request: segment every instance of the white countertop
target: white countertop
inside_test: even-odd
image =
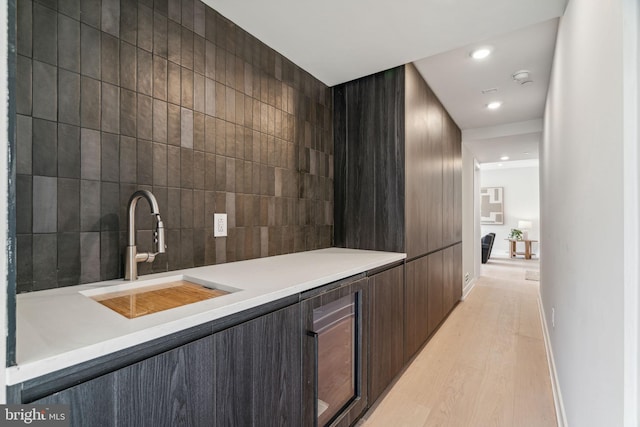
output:
[[[140,281],[183,275],[196,279],[211,281],[241,290],[231,294],[132,319],[128,319],[80,293],[108,286],[116,286],[128,283],[121,279],[17,295],[17,316],[16,347],[17,365],[7,368],[7,385],[14,385],[59,370],[217,319],[395,262],[406,258],[406,254],[336,248],[319,250],[141,276]]]

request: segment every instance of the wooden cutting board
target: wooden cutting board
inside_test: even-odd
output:
[[[93,296],[94,300],[130,319],[213,298],[225,295],[229,293],[218,289],[213,289],[186,281],[180,280],[159,285]]]

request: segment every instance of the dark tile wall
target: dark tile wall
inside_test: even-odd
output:
[[[151,264],[139,264],[141,274],[275,255],[331,246],[333,230],[333,149],[331,92],[329,88],[198,0],[18,0],[17,119],[17,291],[24,292],[123,277],[123,254],[126,243],[126,203],[135,189],[149,189],[157,196],[167,231],[167,252]],[[139,205],[137,215],[139,250],[150,250],[153,224],[144,202]],[[213,212],[228,213],[229,237],[213,238]]]

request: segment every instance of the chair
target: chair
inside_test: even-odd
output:
[[[495,233],[490,233],[482,237],[481,241],[482,253],[482,264],[486,264],[490,256],[492,248],[495,238]]]

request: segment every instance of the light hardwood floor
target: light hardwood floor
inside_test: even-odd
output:
[[[465,301],[460,303],[428,343],[418,354],[396,382],[358,424],[358,426],[450,426],[454,427],[477,426],[534,427],[557,426],[550,379],[537,300],[539,282],[524,279],[525,270],[539,270],[538,260],[520,260],[492,257],[489,264],[484,265],[479,279],[474,289]]]

